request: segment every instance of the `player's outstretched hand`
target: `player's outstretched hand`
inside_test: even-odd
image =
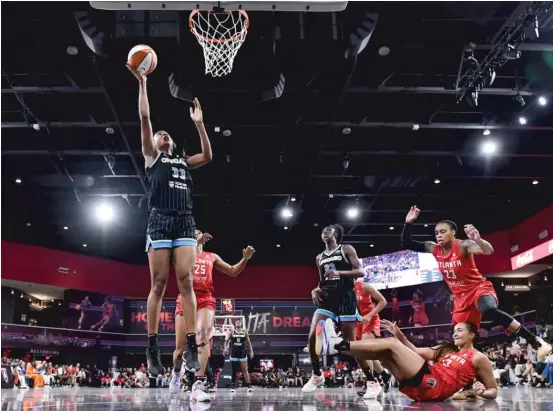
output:
[[[190,107],[190,116],[196,125],[203,123],[203,115],[200,103],[198,99],[198,98],[193,99],[194,108]]]
[[[126,66],[129,71],[136,77],[139,82],[143,84],[147,82],[146,81],[147,77],[140,71],[133,69],[127,62]]]
[[[251,259],[253,255],[256,251],[252,246],[248,246],[241,252],[243,253],[243,257],[247,260]]]
[[[406,217],[406,223],[413,223],[418,217],[420,213],[420,209],[418,209],[416,205],[415,205],[411,207]]]
[[[212,239],[213,239],[212,235],[208,233],[203,233],[201,237],[199,239],[198,237],[197,243],[202,245],[206,243]]]
[[[395,337],[397,338],[401,331],[395,322],[391,322],[387,320],[381,319],[381,328],[390,333]]]
[[[479,241],[481,238],[479,231],[472,225],[470,224],[468,224],[464,226],[464,230],[468,238],[474,241]]]

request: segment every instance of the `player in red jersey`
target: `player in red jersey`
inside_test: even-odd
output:
[[[413,295],[413,299],[411,305],[413,312],[412,316],[409,319],[409,324],[413,324],[416,327],[428,326],[429,320],[425,310],[425,306],[424,297],[421,291],[417,290]]]
[[[478,376],[483,381],[474,383],[473,389],[474,394],[486,399],[495,399],[497,395],[497,387],[490,360],[486,356],[475,349],[473,344],[479,332],[474,324],[462,323],[455,325],[453,335],[453,344],[447,342],[433,348],[416,348],[394,323],[382,319],[382,327],[396,337],[349,342],[337,336],[333,323],[327,319],[326,323],[322,321],[317,325],[317,347],[321,347],[319,354],[333,355],[340,353],[371,360],[380,359],[399,382],[401,392],[416,401],[443,401],[451,396]]]
[[[492,283],[484,278],[476,267],[473,256],[477,254],[490,255],[495,251],[490,243],[482,239],[477,229],[472,225],[465,225],[464,230],[469,239],[465,240],[456,239],[457,227],[454,222],[447,220],[439,222],[435,228],[436,243],[428,241],[424,242],[412,241],[411,236],[411,226],[421,211],[414,205],[407,215],[401,238],[402,247],[414,251],[432,253],[437,260],[439,269],[445,281],[455,296],[454,309],[452,319],[453,324],[469,322],[479,327],[483,314],[495,323],[524,338],[537,350],[539,359],[545,358],[551,351],[552,346],[533,334],[510,315],[498,309],[498,300]]]
[[[354,288],[360,313],[362,317],[362,322],[357,323],[356,334],[356,340],[373,339],[381,336],[380,329],[380,318],[379,313],[386,307],[387,302],[383,295],[371,285],[364,282],[362,278],[358,278],[355,282]],[[385,384],[385,392],[389,391],[389,385],[390,377],[384,370],[380,362],[375,360],[358,360],[359,365],[363,371],[367,379],[366,390],[357,392],[365,399],[376,399],[382,390],[382,388],[376,379],[382,378]],[[372,302],[376,301],[376,306]]]
[[[112,302],[111,296],[105,296],[104,302],[101,307],[103,310],[101,321],[91,327],[91,330],[98,328],[98,331],[103,331],[103,328],[110,323],[114,313],[118,319],[119,315],[115,306]]]
[[[401,325],[400,310],[399,300],[396,289],[391,290],[392,304],[392,321],[397,323]]]
[[[216,301],[213,295],[214,290],[212,274],[213,268],[232,277],[238,276],[243,270],[255,252],[255,248],[248,246],[242,251],[243,257],[236,265],[232,266],[225,262],[216,254],[203,251],[203,245],[212,238],[210,234],[196,230],[195,234],[198,244],[196,255],[196,261],[193,273],[193,289],[196,296],[197,305],[196,326],[197,344],[199,349],[200,371],[196,374],[197,384],[192,389],[191,399],[202,401],[208,401],[209,397],[205,392],[206,369],[209,357],[209,342],[213,333],[214,320]],[[173,392],[180,390],[180,372],[183,361],[182,357],[186,342],[186,330],[181,302],[179,293],[176,304],[175,317],[176,339],[176,348],[173,354],[174,368],[169,390]]]

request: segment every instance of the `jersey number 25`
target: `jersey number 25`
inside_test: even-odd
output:
[[[206,267],[203,265],[196,264],[195,267],[194,274],[206,275]]]

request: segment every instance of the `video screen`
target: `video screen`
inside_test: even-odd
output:
[[[274,360],[272,359],[261,359],[260,362],[260,368],[267,370],[275,368],[274,367]]]
[[[75,290],[67,290],[64,295],[64,299],[68,304],[67,314],[64,320],[64,324],[65,328],[97,331],[104,332],[123,332],[124,328],[124,298],[98,293],[94,293]]]
[[[364,281],[379,289],[395,288],[399,287],[423,284],[433,282],[444,281],[438,269],[438,264],[432,254],[426,253],[419,253],[408,250],[403,250],[398,252],[365,258],[361,259],[364,272]]]
[[[299,354],[298,359],[299,364],[300,366],[305,365],[309,365],[311,364],[311,360],[309,356],[309,354]]]

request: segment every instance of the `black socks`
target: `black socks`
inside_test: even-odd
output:
[[[312,361],[313,373],[318,376],[321,376],[320,364],[319,359]]]
[[[190,349],[197,350],[196,335],[195,333],[188,333],[187,336],[187,344]]]
[[[527,340],[527,343],[537,350],[541,347],[541,345],[537,340],[535,335],[529,330],[525,327],[521,325],[520,328],[514,333],[522,337]]]
[[[156,334],[150,334],[152,335],[148,335],[148,348],[158,347],[158,335]]]
[[[338,351],[340,352],[349,351],[350,349],[350,342],[345,340],[342,340],[340,343],[336,344],[334,348]]]

